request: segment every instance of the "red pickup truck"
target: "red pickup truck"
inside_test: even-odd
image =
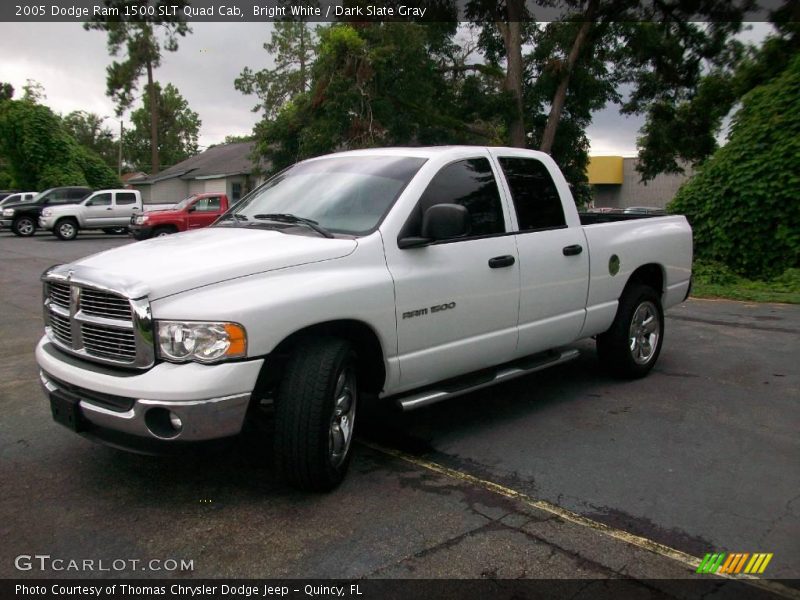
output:
[[[190,196],[169,209],[152,211],[133,216],[130,223],[129,230],[133,237],[139,240],[205,227],[211,224],[229,208],[229,202],[226,194],[212,193],[203,193]]]

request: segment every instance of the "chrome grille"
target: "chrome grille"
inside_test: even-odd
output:
[[[69,318],[54,312],[52,312],[50,316],[50,323],[53,333],[58,340],[65,344],[70,345],[72,344],[72,338],[70,320]]]
[[[81,290],[80,299],[80,304],[79,308],[86,314],[108,318],[130,321],[132,317],[130,303],[128,299],[107,292],[85,288]]]
[[[49,295],[51,302],[65,308],[69,309],[70,305],[70,286],[66,284],[51,282],[49,285]]]
[[[95,356],[118,359],[120,358],[133,362],[136,356],[136,347],[134,335],[132,330],[127,331],[116,328],[92,324],[83,324],[81,327],[83,344],[87,353]]]
[[[77,274],[73,278],[73,271],[81,272],[79,267],[57,267],[44,274],[44,316],[47,335],[53,344],[64,351],[92,361],[134,368],[148,368],[156,362],[149,302],[141,293],[140,288],[123,286],[117,289],[104,288]],[[134,298],[125,297],[129,289]]]

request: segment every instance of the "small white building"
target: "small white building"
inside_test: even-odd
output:
[[[142,194],[143,204],[173,204],[193,194],[211,192],[226,194],[231,201],[235,202],[263,181],[263,165],[254,162],[252,156],[255,142],[240,142],[214,146],[155,175],[132,178],[127,183]]]

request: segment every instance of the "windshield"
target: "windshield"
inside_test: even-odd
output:
[[[175,205],[171,210],[182,210],[188,206],[191,201],[195,199],[196,194],[188,197],[182,200]]]
[[[426,159],[394,156],[353,156],[315,160],[295,165],[277,175],[242,201],[229,213],[243,218],[222,219],[220,226],[250,226],[267,221],[266,216],[277,215],[285,220],[286,215],[312,220],[327,230],[355,235],[368,233],[377,226]]]

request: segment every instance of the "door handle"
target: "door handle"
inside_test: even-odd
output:
[[[578,255],[582,253],[582,246],[578,244],[575,244],[564,247],[562,251],[564,256],[571,256]]]
[[[500,256],[489,259],[488,264],[490,268],[501,268],[511,266],[516,262],[514,256],[508,255],[503,255],[505,256]]]

